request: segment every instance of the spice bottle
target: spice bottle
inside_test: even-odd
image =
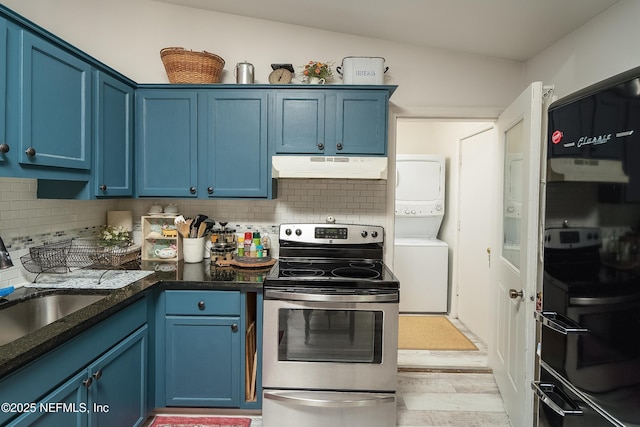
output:
[[[250,246],[250,256],[252,257],[256,257],[257,246],[253,241]]]
[[[237,249],[237,253],[238,257],[243,257],[245,256],[244,241],[244,237],[240,236],[241,237],[238,237]]]
[[[256,248],[256,257],[258,258],[262,258],[263,256],[263,246],[261,245],[257,245]]]
[[[265,233],[261,238],[261,244],[263,247],[263,254],[264,258],[269,256],[270,248],[270,240],[269,235]]]
[[[244,256],[246,257],[250,256],[250,252],[252,240],[252,236],[251,232],[247,232],[246,234],[245,232],[244,243]]]
[[[252,238],[253,236],[253,242],[256,246],[261,244],[261,240],[260,233],[258,232],[254,232]]]

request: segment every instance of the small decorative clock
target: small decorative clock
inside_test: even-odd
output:
[[[269,76],[269,82],[272,84],[287,84],[291,83],[293,76],[293,66],[290,64],[270,64],[273,70]]]

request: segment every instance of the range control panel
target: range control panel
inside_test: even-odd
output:
[[[280,224],[279,240],[300,243],[325,244],[351,244],[384,243],[384,230],[382,226],[364,225],[340,224]]]
[[[572,249],[599,246],[602,244],[602,240],[601,233],[599,228],[583,227],[572,228],[570,227],[565,227],[563,228],[550,228],[545,230],[544,243],[545,248],[556,249]]]

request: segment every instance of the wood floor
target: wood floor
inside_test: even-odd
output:
[[[479,426],[494,427],[510,427],[510,423],[497,387],[490,370],[487,366],[487,349],[485,344],[479,340],[461,323],[455,319],[450,319],[455,326],[464,333],[478,347],[479,351],[428,351],[400,350],[398,358],[399,369],[397,394],[398,394],[397,426],[406,427],[428,426],[473,427]]]

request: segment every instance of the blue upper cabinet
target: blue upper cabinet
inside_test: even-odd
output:
[[[94,196],[99,197],[131,197],[133,193],[133,126],[134,88],[100,71],[95,71],[94,133],[95,159],[92,176]]]
[[[206,126],[206,140],[200,145],[201,159],[206,159],[200,169],[204,178],[199,181],[209,197],[229,198],[234,197],[263,198],[268,197],[269,164],[268,159],[267,116],[267,93],[263,90],[216,90],[207,92],[206,99],[207,103],[203,122]]]
[[[191,90],[151,89],[137,90],[136,99],[136,189],[138,196],[167,197],[197,197],[198,159],[198,92]]]
[[[325,152],[325,101],[326,95],[324,91],[301,91],[279,91],[274,94],[275,104],[273,116],[275,121],[274,125],[275,137],[274,144],[276,152],[282,154],[320,154]]]
[[[336,122],[335,131],[335,139],[327,150],[337,154],[354,155],[386,155],[387,151],[388,91],[345,91],[336,93],[336,102],[335,118]]]
[[[22,40],[20,46],[20,70],[22,82],[19,103],[20,118],[19,125],[19,161],[21,165],[45,166],[86,170],[90,170],[92,163],[92,134],[92,66],[86,62],[55,45],[27,31],[21,31]]]
[[[329,87],[310,90],[301,90],[297,88],[275,90],[273,105],[274,149],[275,154],[338,155],[376,155],[383,156],[387,154],[387,137],[388,105],[390,93],[395,88],[390,86],[369,87],[365,90],[358,88],[342,87],[338,89]]]
[[[192,90],[187,88],[162,86],[157,88],[147,87],[138,90],[136,96],[136,192],[138,196],[220,198],[271,198],[270,169],[268,146],[267,115],[268,111],[267,92],[263,90],[229,89],[204,89]]]

